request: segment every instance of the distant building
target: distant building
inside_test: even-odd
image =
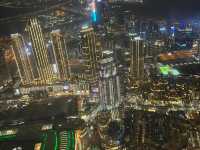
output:
[[[138,38],[131,38],[130,41],[130,51],[131,55],[130,70],[130,76],[135,80],[142,80],[144,77],[144,41],[142,39]]]
[[[22,84],[30,84],[34,79],[34,75],[32,69],[30,60],[28,47],[26,47],[23,36],[21,34],[15,33],[17,34],[11,34],[12,44],[12,48],[13,52],[17,67],[20,79],[21,79]]]
[[[56,74],[58,75],[58,79],[61,80],[69,79],[70,78],[70,74],[69,61],[67,49],[64,37],[63,36],[60,31],[61,30],[53,30],[51,33],[51,39],[53,47],[53,51],[54,57],[56,63],[54,69],[53,69]]]
[[[53,81],[53,70],[52,66],[49,61],[47,48],[45,42],[44,36],[39,22],[37,18],[31,18],[28,23],[26,27],[26,31],[28,32],[31,42],[32,49],[33,55],[32,54],[34,66],[34,72],[37,79],[37,83],[40,84],[46,84]]]

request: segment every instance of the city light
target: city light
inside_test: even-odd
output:
[[[175,37],[175,30],[176,30],[175,26],[172,26],[170,27],[171,31],[172,37]]]
[[[170,71],[170,67],[167,65],[165,66],[161,66],[160,68],[160,72],[164,75],[168,75]]]
[[[91,12],[91,16],[92,22],[96,22],[97,20],[97,15],[96,4],[95,0],[93,0],[90,4]]]
[[[143,39],[139,36],[135,37],[134,36],[134,40],[141,40]]]
[[[32,43],[30,42],[27,43],[29,44],[27,45],[32,46]]]
[[[89,27],[88,23],[86,23],[82,25],[81,28],[83,30],[89,28]]]
[[[54,73],[58,73],[58,68],[56,64],[53,64],[53,71]]]
[[[197,14],[200,14],[200,1],[192,0],[176,3],[171,7],[172,3],[167,0],[163,2],[151,0],[82,0],[78,1],[52,0],[26,0],[22,2],[18,0],[4,0],[0,3],[2,15],[0,19],[0,115],[0,125],[1,129],[0,134],[0,150],[20,150],[24,149],[47,150],[101,150],[166,149],[172,150],[189,149],[200,149],[200,28],[200,20]],[[187,9],[188,5],[192,8]]]
[[[170,71],[172,75],[176,76],[180,75],[180,72],[179,71],[175,69],[171,69],[171,71]]]
[[[30,56],[31,55],[31,51],[27,46],[25,49],[27,55]]]
[[[166,31],[166,27],[161,27],[159,30],[162,32]]]
[[[94,22],[98,21],[97,20],[97,17],[96,10],[93,10],[91,14],[92,20]]]
[[[160,66],[160,69],[159,67],[161,74],[166,75],[170,75],[170,74],[174,76],[176,76],[180,75],[180,72],[176,69],[173,68],[168,65],[162,65],[164,66]]]

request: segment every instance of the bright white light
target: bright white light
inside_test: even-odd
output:
[[[29,44],[27,45],[32,46],[32,43],[30,42],[27,43]]]
[[[136,37],[135,36],[134,40],[142,40],[140,36]]]
[[[128,33],[129,36],[136,36],[138,34],[134,33]]]
[[[198,46],[198,44],[193,44],[193,48]]]
[[[82,94],[81,93],[79,90],[75,93],[78,95]]]
[[[130,53],[129,52],[125,52],[125,55],[129,55]]]
[[[98,88],[94,88],[93,87],[92,92],[96,93],[100,90]]]
[[[26,47],[25,50],[26,53],[29,57],[31,54],[31,53],[30,49]]]
[[[58,69],[56,64],[53,64],[53,71],[54,73],[58,73]]]
[[[172,54],[173,53],[169,52],[168,55],[171,56]]]
[[[64,90],[68,90],[69,88],[69,86],[68,85],[64,85],[63,88]]]
[[[14,95],[20,95],[20,90],[19,89],[15,89]]]
[[[171,30],[175,30],[175,27],[173,26],[171,26]]]
[[[166,31],[166,27],[162,27],[161,26],[160,31]]]
[[[83,30],[89,28],[88,24],[84,24],[82,27]]]

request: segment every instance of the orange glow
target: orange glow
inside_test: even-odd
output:
[[[162,53],[159,55],[159,59],[162,61],[170,61],[178,59],[188,58],[192,57],[195,53],[194,51],[189,50],[186,50],[182,51],[175,51],[172,53]]]
[[[40,143],[36,143],[38,144],[35,144],[34,150],[40,150],[41,149],[41,145],[43,144]]]
[[[4,55],[6,63],[9,64],[13,63],[15,61],[13,51],[11,49],[7,49],[6,51],[5,49],[5,54]]]

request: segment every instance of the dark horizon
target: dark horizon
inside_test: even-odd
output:
[[[197,17],[200,16],[200,1],[196,0],[144,0],[144,3],[140,6],[138,6],[127,4],[124,5],[124,9],[128,9],[132,11],[132,12],[136,12],[139,16],[159,18],[170,20],[192,19]],[[24,31],[21,27],[23,24],[20,18],[15,19],[15,16],[23,15],[31,12],[35,10],[31,9],[17,8],[12,8],[4,7],[0,6],[0,31],[1,35],[5,35],[8,36],[12,33]],[[13,19],[8,19],[10,17]]]

